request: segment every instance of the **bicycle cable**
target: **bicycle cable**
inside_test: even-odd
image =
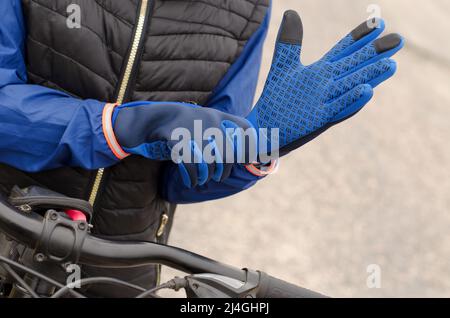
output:
[[[70,291],[72,287],[76,284],[81,287],[89,285],[102,283],[107,284],[118,285],[128,287],[145,293],[146,289],[136,285],[119,280],[114,278],[104,277],[93,277],[91,278],[87,278],[76,281],[73,283],[69,284],[58,290],[55,294],[50,297],[53,298],[59,298],[63,296]]]
[[[11,275],[13,279],[29,293],[32,298],[41,298],[33,290],[17,273],[11,266],[35,276],[52,284],[59,288],[50,298],[60,298],[69,293],[77,298],[85,298],[87,297],[75,291],[72,287],[79,284],[80,287],[89,285],[102,283],[107,284],[123,286],[131,288],[141,292],[136,298],[144,298],[148,297],[159,298],[159,296],[153,293],[163,289],[171,289],[178,290],[186,285],[185,280],[177,277],[168,282],[149,290],[139,286],[116,279],[107,277],[95,277],[82,279],[66,285],[64,285],[40,273],[17,262],[4,257],[0,255],[0,265]]]
[[[175,278],[171,280],[152,289],[146,291],[138,295],[136,298],[146,298],[147,296],[156,297],[158,296],[156,295],[152,295],[156,292],[160,290],[167,289],[171,289],[177,291],[182,288],[184,288],[187,286],[187,282],[185,278],[183,278],[175,277]]]
[[[4,263],[3,262],[0,266],[2,266],[7,272],[10,275],[15,279],[17,283],[29,293],[32,298],[40,298],[30,286],[20,277],[16,271],[11,268],[8,264]]]
[[[57,287],[62,288],[66,287],[64,285],[48,277],[21,264],[0,255],[0,263],[5,263],[10,265],[28,273],[32,275],[42,279],[56,286]],[[78,298],[86,298],[86,297],[70,288],[69,293]]]

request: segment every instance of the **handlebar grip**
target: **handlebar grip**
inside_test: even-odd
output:
[[[327,298],[327,297],[318,293],[297,286],[292,284],[270,276],[266,273],[260,272],[260,277],[259,288],[256,294],[256,298]]]

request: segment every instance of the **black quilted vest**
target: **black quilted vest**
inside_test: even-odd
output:
[[[240,54],[247,41],[260,25],[266,14],[269,0],[22,0],[28,35],[26,45],[29,82],[60,90],[82,99],[91,98],[106,102],[146,100],[153,101],[183,101],[204,104],[213,90]],[[171,217],[174,209],[160,198],[158,190],[162,164],[137,157],[130,157],[115,166],[105,170],[94,205],[95,210],[93,222],[95,233],[115,239],[144,240],[155,241],[162,217]],[[0,189],[7,193],[14,184],[24,187],[37,184],[76,198],[89,199],[96,179],[97,172],[74,168],[66,168],[31,174],[22,172],[8,166],[0,165]],[[77,4],[81,10],[81,28],[68,28],[67,23],[67,7],[72,4]],[[167,231],[158,237],[161,242],[166,242]],[[138,280],[134,275],[131,280]]]

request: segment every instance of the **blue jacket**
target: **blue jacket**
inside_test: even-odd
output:
[[[119,161],[109,148],[102,130],[102,114],[106,101],[76,99],[64,93],[41,86],[27,84],[27,74],[24,59],[24,46],[26,34],[21,5],[21,0],[1,0],[0,11],[3,15],[0,21],[0,162],[28,172],[37,172],[67,166],[95,169],[108,167],[115,164]],[[248,42],[242,54],[216,88],[206,107],[210,107],[237,115],[245,116],[251,111],[261,62],[262,50],[270,18],[268,13],[264,23]],[[260,178],[253,175],[240,165],[236,165],[230,178],[221,183],[212,182],[192,189],[186,189],[180,179],[177,167],[169,164],[162,178],[161,191],[163,198],[172,203],[190,203],[222,198],[235,194],[254,185]]]

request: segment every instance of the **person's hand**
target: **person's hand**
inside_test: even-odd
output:
[[[343,39],[319,61],[311,65],[301,65],[300,56],[302,47],[303,31],[301,19],[295,11],[289,11],[285,13],[276,45],[276,49],[271,69],[262,96],[247,119],[257,128],[266,128],[269,147],[274,148],[270,144],[272,128],[279,128],[278,148],[280,157],[304,145],[332,126],[353,116],[365,106],[373,96],[373,89],[395,74],[397,64],[390,58],[403,47],[404,41],[400,35],[393,34],[377,39],[384,30],[384,22],[380,20],[376,23],[364,22]],[[376,24],[375,27],[369,27],[371,23]]]
[[[114,133],[109,137],[111,149],[115,149],[119,156],[125,157],[130,154],[140,155],[153,160],[167,161],[171,160],[178,164],[183,183],[189,188],[204,184],[211,180],[220,182],[229,177],[235,163],[247,164],[252,162],[257,155],[257,136],[255,131],[246,119],[208,108],[199,107],[191,104],[160,102],[134,102],[115,107],[111,120]]]

